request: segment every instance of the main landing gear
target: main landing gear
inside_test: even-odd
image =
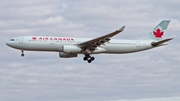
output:
[[[83,60],[88,62],[89,63],[90,63],[95,60],[95,57],[91,57],[89,54],[85,54],[85,58],[84,56]]]
[[[25,51],[21,50],[21,54],[22,52],[21,56],[24,57],[24,52]]]

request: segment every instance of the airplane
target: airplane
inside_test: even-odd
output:
[[[22,58],[24,55],[24,51],[42,51],[59,52],[59,57],[62,58],[70,58],[77,57],[79,53],[80,54],[84,54],[85,55],[83,59],[83,60],[88,62],[89,63],[90,63],[96,59],[91,55],[96,54],[121,54],[137,52],[146,50],[169,44],[167,43],[174,38],[171,38],[163,39],[164,32],[167,28],[170,22],[170,20],[163,20],[146,36],[140,39],[136,40],[128,40],[112,39],[112,37],[118,34],[124,30],[125,26],[123,26],[119,29],[113,32],[103,36],[95,38],[83,38],[63,37],[59,37],[39,36],[23,36],[12,38],[5,44],[9,46],[16,49],[21,50],[21,54]]]

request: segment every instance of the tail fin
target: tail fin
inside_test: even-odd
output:
[[[164,20],[162,21],[154,28],[152,32],[149,33],[147,37],[143,38],[144,39],[152,39],[158,41],[162,40],[163,38],[164,33],[168,26],[170,22],[170,20]]]

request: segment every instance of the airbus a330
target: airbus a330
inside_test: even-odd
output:
[[[79,53],[80,54],[84,54],[84,56],[83,60],[88,62],[89,63],[90,63],[96,59],[91,55],[96,54],[103,54],[101,53],[110,54],[121,54],[137,52],[154,48],[161,46],[167,45],[169,43],[166,43],[174,38],[171,38],[163,39],[164,32],[167,28],[170,22],[170,20],[163,20],[146,36],[140,39],[136,40],[129,40],[113,39],[111,38],[124,30],[125,26],[121,27],[120,29],[106,35],[100,37],[94,38],[83,38],[63,37],[59,37],[39,36],[23,36],[12,38],[5,44],[21,51],[21,55],[23,58],[24,54],[24,51],[46,51],[57,52],[59,53],[59,57],[64,58],[70,58],[77,57]]]

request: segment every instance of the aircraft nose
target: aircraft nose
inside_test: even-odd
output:
[[[15,39],[10,39],[10,40],[6,42],[6,45],[13,48],[14,47],[16,47],[16,44]]]
[[[10,46],[10,43],[8,42],[5,43],[7,44],[5,45]]]
[[[6,45],[10,47],[13,47],[13,43],[9,41],[5,43],[7,44]]]

